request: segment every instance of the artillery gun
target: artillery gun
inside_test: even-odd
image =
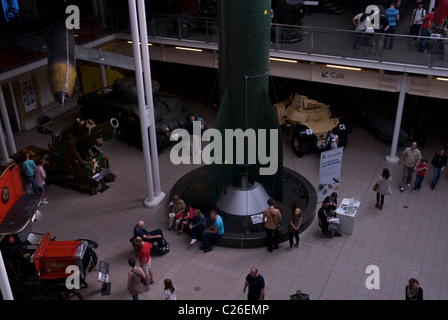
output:
[[[338,136],[338,147],[346,147],[348,140],[348,133],[351,133],[351,126],[341,118],[333,117],[330,106],[303,95],[296,94],[279,103],[273,105],[280,125],[285,128],[288,136],[288,140],[293,148],[294,152],[300,157],[311,151],[323,151],[329,149],[330,145],[327,140],[329,133]]]
[[[71,126],[59,133],[52,133],[52,141],[49,145],[49,150],[46,155],[47,162],[45,166],[47,173],[47,180],[63,187],[77,190],[84,193],[95,194],[98,192],[98,182],[111,182],[115,180],[115,175],[109,171],[109,158],[98,148],[106,142],[114,139],[116,135],[116,129],[120,123],[114,118],[96,125],[92,119],[82,120],[77,118]],[[103,187],[100,191],[104,190],[104,183]]]

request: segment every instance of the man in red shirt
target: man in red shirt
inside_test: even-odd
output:
[[[150,284],[154,283],[153,279],[153,275],[151,267],[151,258],[150,254],[151,244],[148,242],[143,241],[141,237],[137,237],[135,240],[136,243],[139,247],[138,253],[138,257],[140,264],[141,267],[144,272],[146,279],[146,289],[149,289]]]
[[[434,16],[438,8],[434,7],[430,13],[426,16],[421,28],[421,34],[422,38],[421,38],[419,47],[419,51],[423,53],[427,53],[427,37],[429,37],[432,29],[432,25],[434,20]]]

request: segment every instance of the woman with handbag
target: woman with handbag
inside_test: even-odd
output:
[[[269,207],[263,213],[263,225],[265,229],[268,248],[268,251],[271,252],[275,249],[281,248],[278,243],[281,232],[281,224],[280,226],[281,218],[281,214],[279,210],[274,208],[274,199],[268,199],[267,203]]]
[[[146,283],[145,275],[142,269],[141,268],[136,266],[136,262],[133,258],[129,258],[128,262],[129,266],[133,269],[130,270],[128,274],[127,288],[128,292],[132,295],[133,300],[139,300],[138,295],[140,293],[147,291],[144,287],[144,282]]]
[[[377,195],[376,196],[376,202],[375,207],[379,208],[381,211],[384,203],[384,196],[387,195],[391,195],[392,192],[391,187],[392,178],[390,175],[389,170],[388,168],[384,168],[382,173],[377,182],[378,187],[376,187],[375,186]]]

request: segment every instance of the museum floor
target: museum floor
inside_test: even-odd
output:
[[[100,260],[110,264],[111,294],[102,296],[97,271],[90,273],[87,278],[88,288],[82,290],[86,300],[131,300],[126,288],[129,257],[136,257],[129,240],[135,223],[142,218],[150,229],[162,228],[171,250],[167,255],[153,257],[152,264],[155,281],[149,292],[139,295],[142,300],[163,300],[163,279],[170,278],[176,287],[178,299],[244,300],[243,285],[250,268],[255,265],[266,280],[266,300],[286,300],[298,290],[309,294],[312,300],[373,300],[377,299],[402,300],[408,279],[413,277],[419,280],[426,299],[448,299],[448,232],[448,216],[445,211],[448,206],[448,178],[446,171],[434,191],[430,190],[432,170],[427,174],[420,192],[414,194],[408,189],[400,194],[401,165],[388,163],[385,159],[390,152],[390,144],[378,140],[360,126],[355,124],[342,160],[340,199],[360,194],[361,206],[353,234],[326,240],[321,239],[316,219],[300,236],[300,248],[288,251],[289,243],[283,242],[283,248],[270,253],[265,248],[247,249],[236,249],[216,246],[210,253],[199,250],[200,242],[190,246],[190,237],[167,230],[169,196],[172,185],[197,165],[171,165],[168,148],[159,154],[161,185],[166,197],[158,208],[150,209],[142,205],[147,193],[142,151],[118,141],[107,142],[101,148],[110,159],[111,170],[117,177],[106,192],[91,196],[54,185],[49,186],[47,191],[48,205],[41,205],[42,218],[33,224],[33,231],[41,233],[49,232],[58,240],[93,239],[100,245],[96,251]],[[315,154],[297,158],[284,143],[284,166],[297,171],[318,187],[319,156]],[[389,167],[393,178],[393,195],[386,198],[383,210],[375,209],[372,186],[384,167]],[[32,130],[15,136],[17,150],[32,145],[46,148],[51,137]],[[438,132],[432,131],[422,155],[430,160],[444,141],[435,138]],[[365,271],[369,265],[379,266],[380,289],[366,289],[366,280],[370,274]],[[56,130],[64,129],[76,115],[78,110],[74,109],[54,119]],[[211,127],[217,111],[203,106],[193,106],[194,111],[204,117]],[[399,147],[397,154],[401,154],[403,147]]]

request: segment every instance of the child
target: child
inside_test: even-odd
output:
[[[427,171],[428,170],[427,161],[426,159],[423,159],[421,163],[417,166],[417,170],[415,184],[413,190],[414,193],[420,190],[422,182]]]
[[[165,300],[177,300],[176,293],[176,287],[175,287],[170,279],[164,279],[164,292]]]

